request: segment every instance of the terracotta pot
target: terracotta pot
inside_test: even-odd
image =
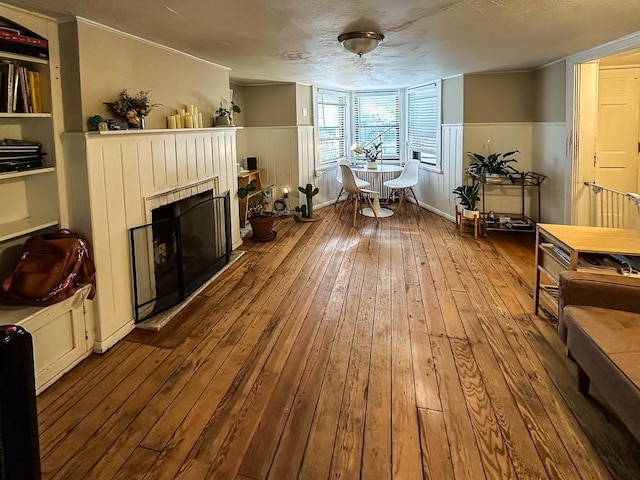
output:
[[[251,225],[253,234],[252,239],[256,241],[264,242],[273,240],[276,236],[276,232],[272,230],[275,217],[269,216],[266,217],[250,217],[249,221]]]

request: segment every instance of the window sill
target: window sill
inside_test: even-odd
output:
[[[420,170],[425,171],[436,174],[443,174],[444,172],[440,167],[423,164],[421,162],[420,166]]]

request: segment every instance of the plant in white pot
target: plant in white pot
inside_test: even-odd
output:
[[[233,113],[241,113],[241,108],[232,101],[224,100],[220,102],[220,106],[216,109],[215,114],[215,122],[214,122],[216,126],[233,126]]]
[[[480,202],[479,193],[479,184],[475,182],[471,185],[465,185],[459,186],[451,192],[459,198],[459,203],[463,208],[463,216],[466,218],[473,218],[479,216],[479,211],[476,205]]]

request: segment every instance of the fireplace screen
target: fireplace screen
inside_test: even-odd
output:
[[[210,190],[152,210],[152,223],[130,229],[134,287],[135,321],[138,323],[160,312],[178,304],[194,292],[228,263],[231,252],[230,196],[228,192],[225,196],[215,197]]]

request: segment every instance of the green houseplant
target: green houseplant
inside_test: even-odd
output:
[[[457,187],[452,191],[457,197],[461,206],[463,207],[463,215],[467,218],[472,218],[480,215],[477,206],[480,201],[479,192],[479,184],[475,182],[471,185],[462,185]]]
[[[276,233],[273,229],[275,217],[273,211],[266,211],[264,207],[266,200],[270,195],[270,191],[265,189],[251,195],[256,189],[256,181],[254,179],[246,185],[238,188],[237,194],[239,199],[246,200],[247,217],[252,229],[252,239],[256,241],[265,242],[275,239]]]
[[[485,157],[481,154],[470,152],[466,153],[472,161],[467,170],[470,175],[477,178],[482,177],[488,183],[499,182],[502,177],[508,177],[513,183],[515,180],[513,174],[519,174],[519,171],[509,164],[512,163],[517,163],[517,159],[512,157],[520,151],[516,150],[505,153],[492,153]]]
[[[241,113],[241,108],[236,104],[232,101],[224,100],[220,102],[220,106],[215,110],[215,125],[233,125],[233,113]]]

